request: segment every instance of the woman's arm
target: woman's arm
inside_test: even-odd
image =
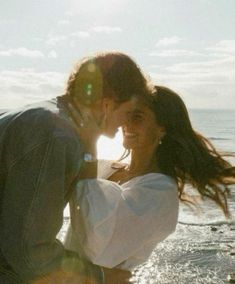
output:
[[[162,175],[158,175],[152,174],[136,179],[121,186],[113,182],[105,180],[88,180],[82,185],[85,186],[84,190],[79,189],[71,202],[72,231],[74,242],[67,244],[69,249],[76,250],[76,242],[83,244],[84,254],[95,264],[111,268],[123,263],[121,268],[128,270],[136,266],[145,261],[158,242],[166,238],[170,233],[174,231],[177,221],[178,201],[176,186],[172,181]]]
[[[130,283],[129,280],[130,279],[132,274],[131,273],[130,271],[118,269],[116,268],[108,269],[110,268],[101,267],[103,268],[105,283],[103,284],[116,284],[114,283],[121,284]]]

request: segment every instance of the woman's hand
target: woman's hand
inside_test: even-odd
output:
[[[105,282],[103,283],[108,284],[121,284],[130,283],[129,280],[130,279],[132,275],[130,271],[118,269],[116,268],[109,269],[109,268],[102,267],[104,272],[104,276]]]

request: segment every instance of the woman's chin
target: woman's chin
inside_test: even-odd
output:
[[[105,129],[104,131],[103,129],[102,135],[103,135],[111,139],[115,138],[116,135],[118,131],[118,129]]]

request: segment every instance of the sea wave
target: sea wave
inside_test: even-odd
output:
[[[194,222],[178,221],[178,223],[182,225],[197,226],[218,226],[229,225],[234,226],[234,230],[235,228],[235,221],[233,220],[221,220],[223,221],[219,220],[221,221],[205,222],[200,223]]]
[[[216,141],[214,140],[219,141],[226,141],[233,140],[231,138],[227,138],[215,137],[208,137],[209,140]]]

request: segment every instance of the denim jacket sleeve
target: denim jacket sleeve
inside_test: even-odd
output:
[[[64,136],[54,134],[46,139],[40,141],[31,147],[22,155],[17,157],[17,159],[10,165],[5,182],[4,194],[2,202],[1,215],[1,250],[7,262],[23,281],[28,281],[47,274],[60,267],[65,251],[63,245],[55,238],[62,225],[63,221],[64,195],[66,191],[77,173],[79,168],[79,160],[81,153],[79,142]],[[24,145],[20,146],[13,142],[9,151],[15,151]]]

